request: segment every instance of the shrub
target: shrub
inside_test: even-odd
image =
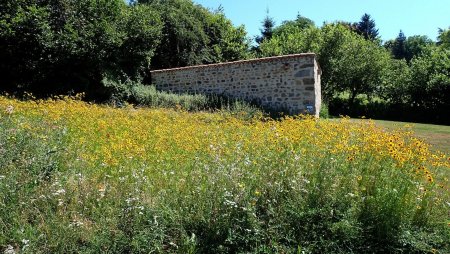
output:
[[[322,103],[321,108],[319,113],[319,117],[321,118],[325,118],[325,119],[330,117],[329,112],[328,104],[324,103]]]

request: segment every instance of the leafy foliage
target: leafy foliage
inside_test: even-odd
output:
[[[275,35],[271,40],[265,41],[260,45],[260,51],[262,56],[275,56],[280,55],[293,54],[302,52],[313,52],[318,51],[321,40],[320,34],[320,30],[314,27],[310,27],[310,28],[302,30],[298,30],[293,32],[285,32]]]
[[[411,99],[410,103],[432,110],[440,109],[445,111],[450,109],[450,97],[448,96],[450,93],[450,50],[439,48],[434,48],[430,53],[414,59],[411,65],[411,81],[410,85]]]
[[[399,60],[397,59],[391,59],[388,66],[385,70],[383,77],[383,84],[381,87],[381,95],[384,99],[393,103],[398,104],[409,103],[410,99],[409,87],[408,86],[411,80],[411,71],[407,63],[404,59]]]
[[[157,69],[212,63],[242,59],[247,58],[249,44],[246,35],[245,29],[242,27],[235,28],[220,10],[215,12],[211,12],[199,5],[195,5],[191,0],[143,0],[138,2],[148,5],[157,11],[161,16],[163,23],[163,27],[161,43],[157,47],[155,51],[155,55],[152,61],[152,68]]]
[[[283,21],[282,24],[274,29],[274,35],[289,34],[301,31],[302,30],[315,26],[313,21],[299,14],[297,14],[297,16],[295,20],[293,20]]]
[[[205,63],[213,63],[247,58],[249,44],[244,27],[234,27],[221,11],[212,12],[187,0],[150,1],[146,4],[133,3],[128,5],[122,0],[45,0],[41,1],[5,0],[0,3],[0,56],[2,60],[0,64],[0,71],[5,74],[2,90],[11,91],[28,91],[40,95],[87,92],[90,99],[100,100],[109,97],[101,82],[106,76],[122,82],[128,79],[149,81],[148,72],[150,68],[163,68]]]
[[[350,92],[350,106],[352,105],[357,95],[361,94],[372,95],[379,91],[379,87],[381,83],[383,74],[386,70],[389,59],[389,55],[386,51],[370,41],[365,40],[352,34],[347,34],[347,37],[343,37],[344,40],[336,53],[341,57],[333,57],[330,61],[330,76],[328,82],[336,86],[332,87],[333,92]],[[327,89],[331,89],[329,85]]]
[[[270,40],[261,44],[260,48],[262,56],[268,56],[308,52],[316,52],[322,71],[322,92],[326,99],[330,99],[339,92],[351,92],[353,98],[362,93],[374,93],[380,84],[382,73],[385,68],[385,63],[389,57],[386,52],[375,43],[371,41],[365,41],[362,37],[351,31],[341,24],[328,24],[319,29],[309,25],[306,29],[287,30],[287,31],[275,36]]]
[[[437,44],[444,48],[449,49],[450,49],[450,27],[447,29],[443,29],[439,28],[439,33],[438,40]]]
[[[18,88],[40,94],[76,92],[86,91],[97,95],[101,94],[100,82],[106,73],[113,74],[118,78],[124,77],[139,78],[148,66],[155,47],[159,40],[161,25],[158,14],[148,8],[137,6],[127,6],[122,0],[83,0],[77,1],[73,0],[17,1],[7,0],[2,2],[0,16],[1,24],[5,27],[0,33],[2,61],[1,68],[2,73],[7,73],[6,82],[7,86],[13,90]]]
[[[414,36],[406,37],[402,31],[401,31],[396,39],[385,42],[384,46],[391,52],[392,56],[396,59],[405,59],[409,64],[413,58],[419,56],[426,51],[430,47],[434,46],[434,42],[426,36],[420,36],[418,35]]]

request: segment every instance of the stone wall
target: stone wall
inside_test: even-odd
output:
[[[286,111],[291,114],[304,113],[309,113],[318,117],[321,103],[320,68],[313,53],[299,54],[223,63],[151,71],[152,83],[156,85],[158,90],[171,91],[177,93],[192,93],[215,94],[248,100],[255,100],[267,109]]]

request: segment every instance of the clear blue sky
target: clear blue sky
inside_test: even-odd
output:
[[[261,23],[266,14],[266,9],[269,8],[269,16],[273,17],[278,26],[282,21],[295,19],[298,13],[314,21],[319,27],[325,22],[331,22],[339,20],[353,22],[358,22],[364,13],[370,14],[375,21],[380,35],[383,40],[394,39],[402,29],[406,36],[419,35],[426,35],[433,40],[436,40],[438,28],[448,28],[450,25],[450,0],[270,0],[192,0],[196,3],[208,8],[215,9],[221,5],[224,9],[226,16],[233,21],[234,25],[245,25],[247,32],[252,37],[260,33]]]

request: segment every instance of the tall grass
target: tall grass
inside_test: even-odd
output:
[[[0,96],[0,250],[30,253],[311,253],[449,253],[448,204],[449,200],[448,179],[439,179],[434,172],[449,170],[449,159],[443,154],[430,152],[426,144],[406,132],[386,132],[372,124],[353,123],[345,119],[334,121],[287,117],[281,120],[257,119],[246,120],[223,114],[174,110],[125,107],[120,109],[84,103],[70,99],[39,101],[20,101]]]
[[[130,102],[136,105],[155,108],[165,108],[180,109],[192,112],[204,111],[215,112],[220,111],[230,114],[244,116],[248,119],[258,115],[264,114],[263,110],[255,103],[246,102],[242,100],[236,99],[221,95],[208,94],[187,94],[189,93],[177,94],[158,90],[152,85],[144,85],[140,83],[129,80],[123,82],[104,79],[102,84],[109,90],[110,98],[110,103],[116,106],[122,105],[126,102]]]

